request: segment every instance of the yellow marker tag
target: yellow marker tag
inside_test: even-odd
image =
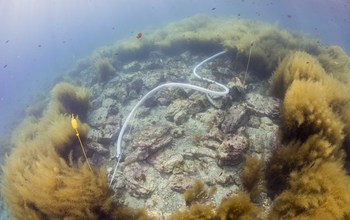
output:
[[[78,123],[75,117],[74,118],[74,114],[72,114],[71,117],[71,122],[72,126],[76,133],[76,135],[78,139],[83,153],[89,168],[92,173],[93,171],[91,167],[88,159],[84,148],[81,140],[79,135],[78,128]]]
[[[77,130],[78,128],[78,124],[76,118],[74,118],[74,114],[72,114],[71,119],[71,123],[74,130]]]

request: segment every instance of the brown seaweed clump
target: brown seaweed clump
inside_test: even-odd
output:
[[[256,201],[261,193],[263,192],[264,188],[264,158],[259,158],[256,156],[246,155],[245,158],[245,164],[242,170],[240,178],[241,178],[243,187],[246,189],[252,201]]]
[[[116,75],[116,71],[115,67],[111,64],[110,60],[106,58],[99,58],[94,61],[94,67],[96,74],[97,81],[101,83],[105,83],[114,76]]]
[[[53,97],[45,114],[40,118],[27,118],[17,130],[13,137],[13,148],[11,154],[6,158],[3,168],[3,178],[1,188],[1,192],[12,219],[111,219],[121,220],[130,219],[151,219],[144,210],[134,210],[123,207],[114,200],[113,193],[109,188],[105,169],[96,167],[90,170],[86,163],[82,162],[81,152],[73,129],[70,123],[70,115],[61,114],[67,111],[78,111],[81,106],[76,103],[86,106],[86,96],[78,92],[73,85],[65,83],[57,85],[52,92]],[[83,141],[86,136],[87,130],[87,124],[82,124],[79,128]]]
[[[344,139],[350,132],[344,128],[349,127],[346,110],[350,101],[350,97],[347,85],[330,76],[313,57],[302,52],[296,52],[289,55],[283,60],[272,78],[272,91],[281,95],[284,99],[281,111],[280,136],[282,145],[275,149],[267,165],[266,174],[267,187],[271,196],[275,197],[269,219],[347,219],[350,215],[350,179],[344,168],[345,161],[344,152],[348,147]]]
[[[290,178],[288,182],[288,189],[284,191],[276,198],[271,213],[270,211],[269,219],[338,219],[348,219],[350,216],[350,179],[343,168],[342,162],[338,161],[326,162],[318,159],[315,163],[304,167],[299,171],[296,170],[290,173]]]
[[[223,199],[221,203],[216,207],[213,203],[209,201],[210,195],[212,195],[211,191],[207,191],[204,186],[204,183],[200,181],[196,181],[193,186],[184,193],[184,197],[189,208],[185,210],[174,212],[167,220],[238,220],[242,219],[251,220],[256,220],[261,219],[260,215],[261,211],[258,207],[251,202],[248,194],[244,193],[235,194]]]
[[[309,54],[305,52],[301,51],[296,52],[287,54],[278,66],[271,78],[271,87],[270,89],[272,94],[280,98],[284,96],[286,91],[294,80],[298,79],[299,80],[305,80],[320,81],[326,74],[325,70],[323,69],[318,60],[313,57]]]

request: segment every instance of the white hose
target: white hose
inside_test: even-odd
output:
[[[111,179],[110,184],[111,185],[114,179],[119,163],[121,157],[122,149],[122,139],[125,131],[129,122],[137,108],[150,96],[157,92],[159,90],[166,87],[175,87],[180,88],[191,89],[208,94],[218,96],[224,96],[228,94],[229,93],[229,89],[224,85],[210,79],[199,76],[196,72],[197,69],[202,65],[210,60],[215,58],[220,55],[224,54],[227,51],[223,51],[221,52],[216,54],[204,60],[194,67],[193,72],[194,75],[198,78],[204,81],[206,81],[210,83],[213,83],[224,89],[224,91],[216,91],[190,84],[182,83],[167,83],[160,85],[156,87],[150,91],[136,104],[127,117],[122,127],[118,136],[117,143],[117,152],[115,156],[116,159],[117,157],[117,165],[116,165]]]

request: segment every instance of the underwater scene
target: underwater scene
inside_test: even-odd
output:
[[[294,219],[341,220],[350,219],[350,56],[350,2],[339,0],[282,1],[272,0],[244,0],[142,1],[130,0],[50,1],[36,0],[25,2],[15,1],[0,1],[0,11],[5,19],[1,19],[0,54],[0,148],[1,154],[0,219],[26,219],[45,220],[49,219],[173,220],[288,220]]]

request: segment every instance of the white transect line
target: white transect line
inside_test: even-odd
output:
[[[168,87],[166,88],[173,87],[191,89],[208,94],[218,96],[224,96],[228,94],[229,90],[226,86],[215,81],[210,79],[199,76],[196,72],[196,71],[200,66],[209,61],[225,53],[226,53],[226,51],[222,51],[222,52],[216,54],[204,60],[194,67],[193,72],[194,75],[198,78],[204,81],[206,81],[210,83],[213,83],[224,89],[224,91],[216,91],[190,84],[182,83],[167,83],[160,85],[156,87],[150,91],[136,104],[127,117],[122,127],[118,136],[117,143],[117,152],[115,156],[112,158],[117,158],[117,163],[114,169],[114,171],[112,177],[110,181],[110,185],[111,185],[114,179],[121,158],[122,148],[122,139],[129,122],[137,108],[150,96],[157,92],[159,90],[163,88]]]

